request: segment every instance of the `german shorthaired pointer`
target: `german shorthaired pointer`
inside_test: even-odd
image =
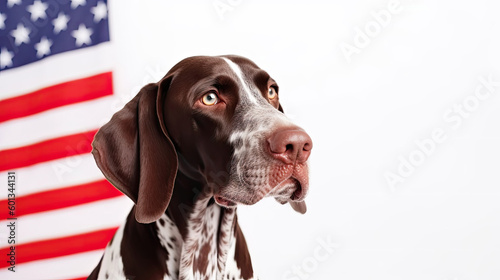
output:
[[[174,279],[188,280],[201,279],[256,279],[244,237],[237,222],[236,209],[237,204],[251,205],[270,195],[283,204],[289,202],[296,211],[305,214],[306,208],[304,201],[308,188],[308,171],[306,162],[312,147],[312,141],[306,132],[287,119],[279,102],[278,86],[268,73],[246,58],[235,56],[205,57],[198,56],[185,59],[176,65],[157,83],[147,85],[95,135],[92,152],[101,171],[114,186],[133,200],[135,204],[125,223],[119,228],[107,247],[101,260],[88,279],[131,279],[135,280]]]

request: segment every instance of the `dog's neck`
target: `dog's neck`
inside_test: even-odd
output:
[[[158,232],[160,240],[168,240],[167,236],[172,236],[171,231],[177,231],[180,237],[182,244],[176,244],[179,251],[173,255],[178,256],[179,279],[191,279],[192,275],[195,275],[195,279],[208,279],[209,275],[221,275],[224,271],[228,253],[234,234],[236,209],[228,209],[222,208],[214,202],[211,194],[204,192],[203,185],[179,173],[176,182],[176,187],[169,206],[166,212],[168,219],[172,221],[170,225],[161,225],[161,221],[157,222],[159,231]],[[166,221],[165,223],[169,224],[171,221]],[[173,229],[175,223],[176,229]]]

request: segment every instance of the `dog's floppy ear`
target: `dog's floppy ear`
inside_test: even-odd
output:
[[[94,139],[92,153],[99,167],[107,179],[119,190],[133,200],[136,205],[135,217],[139,223],[150,223],[158,219],[165,211],[170,201],[177,172],[178,164],[175,149],[167,133],[163,120],[163,102],[164,96],[170,84],[171,77],[166,77],[158,83],[145,85],[141,90],[125,107],[113,115],[110,121],[99,129]]]
[[[302,213],[300,214],[305,214],[307,210],[307,207],[305,201],[289,201],[289,203],[293,209],[297,212]],[[280,102],[278,109],[280,112],[284,113],[284,110]]]

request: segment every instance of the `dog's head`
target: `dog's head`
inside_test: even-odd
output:
[[[299,127],[287,119],[280,104],[278,85],[268,74],[248,59],[238,56],[204,57],[189,57],[173,67],[161,81],[146,86],[96,134],[93,144],[93,153],[98,165],[108,180],[137,204],[136,219],[144,223],[151,222],[159,218],[168,206],[173,190],[177,171],[201,183],[218,204],[225,207],[234,207],[238,204],[253,204],[266,196],[273,196],[281,203],[290,202],[294,209],[302,213],[306,210],[304,200],[308,187],[308,176],[307,161],[312,145],[310,137]]]

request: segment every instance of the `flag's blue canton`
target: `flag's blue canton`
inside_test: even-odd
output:
[[[37,61],[51,55],[100,44],[109,40],[107,0],[0,0],[0,71],[17,67]]]

